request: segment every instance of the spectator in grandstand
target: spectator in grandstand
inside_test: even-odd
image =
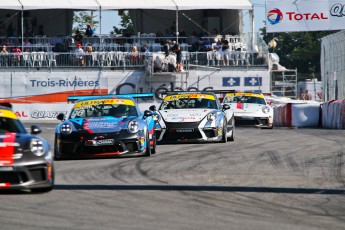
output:
[[[84,65],[84,50],[82,48],[80,43],[76,44],[77,48],[75,49],[75,53],[76,63],[79,67],[80,66]]]
[[[161,72],[162,70],[162,61],[159,55],[157,55],[154,61],[154,72]]]
[[[143,55],[142,56],[142,60],[143,58],[142,62],[143,61],[148,60],[150,50],[149,52],[149,48],[147,44],[144,44],[141,48],[141,50],[140,50],[142,54],[145,54]]]
[[[230,55],[229,42],[227,40],[223,40],[222,43],[222,45],[221,52],[224,57],[229,57],[225,55],[227,54]],[[228,65],[229,63],[228,64],[229,60],[226,58],[224,58],[224,65]]]
[[[312,96],[307,89],[306,91],[305,89],[304,100],[312,100]]]
[[[79,30],[76,30],[76,33],[73,38],[74,38],[74,41],[75,45],[80,44],[82,44],[83,36]]]
[[[182,53],[181,48],[179,44],[176,44],[175,48],[176,58],[176,70],[179,72],[183,71],[182,70]]]
[[[93,59],[92,57],[93,53],[92,55],[93,51],[92,46],[88,46],[86,51],[84,55],[85,57],[85,61],[86,65],[91,66],[93,65]]]
[[[92,25],[87,25],[86,32],[85,30],[85,35],[88,37],[92,37],[94,33],[94,31],[91,26]]]
[[[24,47],[24,52],[29,52],[30,50],[31,44],[28,38],[27,37],[24,41],[23,45]]]
[[[4,45],[2,47],[1,54],[8,54],[7,47],[8,46]]]
[[[17,46],[19,45],[14,45],[16,46],[12,49],[12,53],[16,54],[18,55],[15,55],[11,56],[12,65],[19,65],[21,58],[22,50]]]
[[[1,66],[8,66],[8,55],[7,46],[5,45],[2,46],[1,54],[0,59],[1,57],[0,62],[1,60]]]
[[[137,47],[138,46],[133,45],[130,53],[130,58],[131,64],[138,64],[139,60],[139,53]],[[146,53],[146,50],[145,51]]]

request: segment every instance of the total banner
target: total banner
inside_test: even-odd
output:
[[[281,32],[317,31],[334,30],[338,30],[345,29],[345,0],[266,0],[266,28],[268,33]]]

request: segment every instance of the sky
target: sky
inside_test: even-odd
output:
[[[120,22],[120,18],[118,15],[117,11],[111,10],[107,11],[102,11],[101,30],[100,32],[100,28],[97,28],[96,33],[109,34],[109,32],[113,30],[113,26],[118,26]],[[264,26],[265,14],[265,1],[263,0],[250,0],[253,4],[254,8],[254,27],[255,31],[257,31]],[[249,25],[245,25],[245,27],[249,28]]]

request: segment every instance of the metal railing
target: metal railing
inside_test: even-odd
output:
[[[163,52],[138,53],[135,57],[131,52],[115,51],[104,51],[88,53],[86,52],[82,55],[77,55],[73,52],[66,52],[62,53],[58,52],[47,52],[42,51],[38,52],[8,53],[9,54],[0,53],[0,65],[2,69],[7,68],[68,68],[72,67],[95,68],[134,68],[143,67],[147,64],[146,59],[151,58],[154,60],[157,55],[162,59],[166,58]],[[244,51],[218,52],[214,52],[210,51],[206,52],[194,52],[182,51],[182,64],[185,65],[187,64],[200,66],[237,67],[247,68],[251,66],[262,67],[268,66],[268,60],[267,62],[268,53],[253,53]]]

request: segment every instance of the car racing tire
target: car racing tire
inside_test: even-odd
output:
[[[225,118],[223,121],[223,125],[222,136],[221,141],[222,143],[226,143],[227,141],[227,124]]]
[[[233,121],[232,128],[232,132],[231,130],[232,133],[230,137],[228,137],[228,141],[232,141],[231,142],[235,140],[235,127],[234,118],[233,116],[232,123]]]
[[[152,154],[151,150],[150,141],[148,132],[147,131],[146,138],[146,147],[145,154],[144,155],[148,157],[151,156],[151,152]]]
[[[54,147],[54,160],[57,161],[62,160],[61,154],[60,157],[57,149],[57,137],[55,134]]]
[[[153,139],[152,137],[153,143],[153,147],[152,145],[151,153],[154,154],[156,153],[156,137],[154,133],[153,135]]]

